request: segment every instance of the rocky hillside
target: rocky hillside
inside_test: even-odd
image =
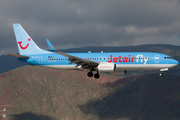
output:
[[[10,71],[0,75],[0,105],[10,105],[7,108],[7,117],[11,120],[82,120],[113,120],[111,119],[118,120],[175,120],[180,119],[180,75],[164,74],[163,78],[156,74],[141,75],[130,77],[113,76],[102,74],[100,79],[88,78],[86,75],[86,71],[67,71],[38,67],[25,66]]]

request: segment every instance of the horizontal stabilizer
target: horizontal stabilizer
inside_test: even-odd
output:
[[[11,53],[6,52],[2,52],[4,53],[15,57],[26,59],[30,58],[27,56],[20,55]]]

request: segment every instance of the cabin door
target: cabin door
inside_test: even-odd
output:
[[[39,64],[43,64],[43,57],[41,55],[39,58]]]
[[[155,63],[159,63],[159,55],[155,55]]]

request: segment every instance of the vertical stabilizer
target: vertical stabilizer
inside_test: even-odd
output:
[[[16,23],[17,24],[13,24],[13,26],[14,30],[17,43],[18,47],[18,48],[20,55],[24,55],[37,54],[43,54],[50,53],[50,52],[39,48],[36,44],[32,39],[26,32],[22,27],[20,24]]]

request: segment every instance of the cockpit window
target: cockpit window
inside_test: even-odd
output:
[[[164,57],[164,59],[171,59],[171,57]]]

